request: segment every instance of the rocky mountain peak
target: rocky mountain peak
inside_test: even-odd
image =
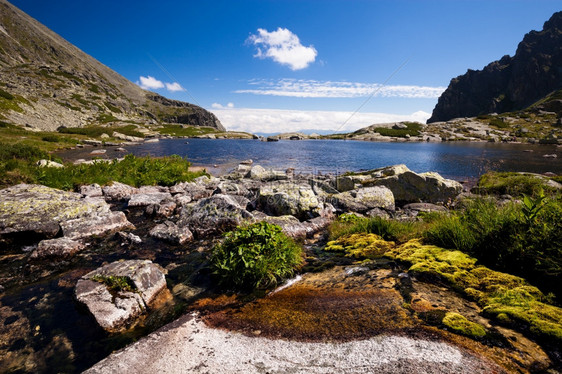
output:
[[[562,11],[556,13],[545,23],[542,31],[532,31],[526,34],[520,43],[514,56],[504,56],[500,60],[492,62],[481,70],[468,70],[466,74],[452,79],[448,88],[440,97],[431,117],[428,122],[446,121],[454,118],[475,116],[495,112],[500,113],[523,109],[551,93],[562,88]]]

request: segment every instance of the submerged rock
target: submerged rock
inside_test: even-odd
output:
[[[111,332],[121,330],[131,325],[133,321],[151,307],[159,293],[167,289],[164,273],[161,267],[147,260],[128,260],[115,262],[97,269],[83,276],[76,284],[75,293],[77,300],[85,305],[95,318],[97,323],[104,329]]]

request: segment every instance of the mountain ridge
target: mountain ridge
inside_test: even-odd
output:
[[[562,88],[562,11],[553,14],[551,18],[545,22],[542,31],[531,31],[525,35],[519,44],[513,57],[507,55],[496,61],[492,62],[481,70],[469,70],[464,74],[452,79],[448,87],[440,97],[427,123],[450,120],[454,118],[471,117],[485,114],[509,112],[523,109],[555,91]]]
[[[146,91],[70,43],[63,38],[5,0],[0,1],[0,120],[43,130],[54,130],[59,127],[82,127],[87,125],[112,122],[153,123],[179,123],[200,126],[210,126],[222,131],[226,130],[215,115],[196,105],[166,98],[153,92]]]

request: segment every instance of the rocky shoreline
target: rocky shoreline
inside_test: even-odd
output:
[[[304,243],[311,251],[316,242],[324,240],[326,229],[337,215],[344,213],[408,220],[415,219],[419,212],[446,211],[464,191],[459,182],[446,179],[435,173],[413,173],[404,164],[347,175],[299,175],[291,169],[284,171],[266,169],[248,160],[221,177],[200,177],[192,182],[183,182],[170,187],[148,186],[137,188],[115,182],[109,186],[90,185],[81,187],[79,192],[66,192],[36,185],[18,185],[0,191],[0,235],[2,276],[0,280],[0,313],[9,323],[0,329],[0,335],[7,344],[0,348],[5,360],[0,369],[42,371],[47,362],[43,356],[65,353],[71,366],[75,349],[66,332],[54,330],[49,341],[35,342],[42,331],[4,297],[43,279],[50,279],[65,285],[67,306],[74,304],[83,324],[103,335],[118,336],[151,323],[152,329],[159,326],[153,321],[166,310],[170,319],[179,311],[177,300],[182,300],[182,308],[193,308],[193,300],[214,291],[204,264],[206,254],[223,233],[245,223],[264,221],[279,225],[287,235]],[[350,270],[336,267],[340,273],[330,277],[326,290],[339,287],[354,279],[371,284],[373,279],[381,279],[388,289],[384,295],[376,293],[375,299],[393,297],[400,306],[401,293],[393,290],[404,278],[404,271],[391,264],[383,264],[381,268]],[[500,352],[508,358],[518,352],[526,357],[517,364],[510,363],[525,372],[535,366],[547,368],[551,361],[540,347],[518,333],[512,353]],[[479,353],[485,348],[464,342],[459,346]],[[55,349],[52,342],[55,336],[64,336],[66,344]],[[484,372],[495,366],[489,363],[473,366]],[[431,294],[442,292],[438,288],[424,293],[423,300],[431,299]],[[502,336],[507,339],[517,333],[505,330]],[[438,340],[450,341],[450,337],[437,333]],[[473,306],[458,306],[466,314]],[[161,333],[157,333],[155,343],[160,346]],[[181,329],[196,322],[188,319]],[[421,326],[416,322],[410,327],[417,331]],[[439,305],[441,298],[436,296],[433,305]],[[119,354],[109,362],[120,362]],[[499,355],[486,352],[485,357]],[[171,340],[169,347],[177,345]]]

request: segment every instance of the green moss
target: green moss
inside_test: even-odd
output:
[[[486,336],[486,331],[484,327],[479,324],[470,321],[460,314],[452,312],[448,312],[443,319],[442,323],[453,331],[460,334],[473,338],[480,338]]]
[[[496,194],[509,194],[518,197],[524,194],[534,196],[541,190],[552,191],[552,188],[546,185],[548,178],[544,178],[536,175],[531,174],[508,172],[490,172],[481,176],[477,184],[477,189],[479,193]]]
[[[137,288],[135,284],[130,277],[122,276],[112,276],[96,275],[89,279],[97,282],[102,283],[107,286],[110,290],[119,292],[120,291],[133,292],[137,292]]]
[[[343,250],[350,254],[368,254],[367,258],[386,257],[409,264],[409,272],[432,279],[438,279],[473,299],[481,306],[486,314],[502,323],[515,323],[523,327],[536,337],[558,344],[562,343],[562,309],[546,303],[547,299],[539,289],[529,284],[522,278],[509,274],[493,270],[477,264],[476,259],[460,251],[451,251],[436,246],[423,244],[418,238],[398,246],[389,241],[386,246],[379,242],[381,238],[368,234],[353,234],[328,243],[326,250]],[[468,335],[478,337],[481,331],[470,326]],[[457,316],[453,321],[459,321]]]

